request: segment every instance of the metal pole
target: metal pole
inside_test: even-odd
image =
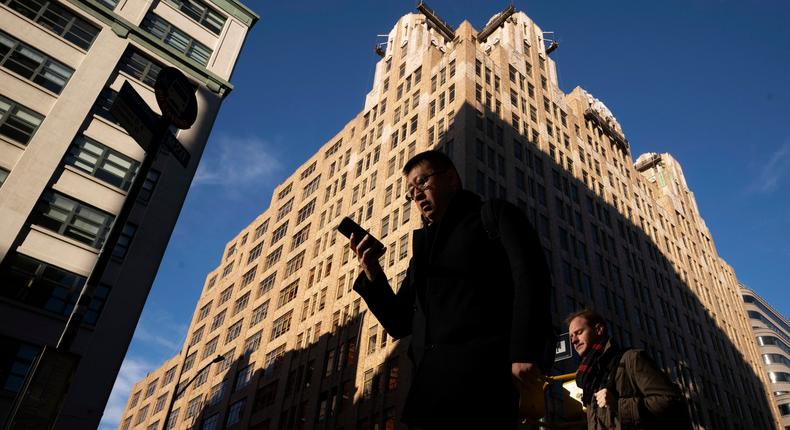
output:
[[[182,394],[191,383],[207,368],[214,364],[225,360],[225,356],[219,355],[207,364],[196,373],[184,386],[179,388],[178,382],[183,372],[183,364],[180,369],[178,377],[176,379],[176,385],[171,396],[166,412],[162,429],[167,430],[174,403],[177,397]],[[187,355],[189,350],[187,349]]]
[[[158,152],[161,144],[168,132],[169,121],[160,119],[149,147],[121,208],[113,223],[111,228],[94,266],[86,281],[75,306],[68,320],[56,347],[59,350],[70,351],[72,345],[91,302],[93,296],[109,263],[120,235],[133,208]]]

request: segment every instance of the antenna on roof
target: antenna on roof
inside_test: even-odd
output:
[[[388,41],[384,41],[386,42],[377,42],[374,46],[374,50],[376,54],[383,58],[385,56],[386,52],[386,46],[388,45]],[[390,36],[386,34],[379,34],[375,37],[379,38],[383,38],[381,37],[387,38]]]
[[[547,56],[558,48],[559,44],[553,37],[555,32],[551,32],[543,32],[543,38],[545,51]],[[551,37],[547,37],[546,35],[551,35]],[[545,45],[548,41],[548,46]]]

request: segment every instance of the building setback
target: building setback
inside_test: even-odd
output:
[[[781,417],[781,428],[790,428],[790,323],[760,296],[741,284],[741,292],[746,312],[750,321],[752,332],[762,358],[765,373],[770,383],[770,390]]]
[[[123,83],[128,81],[152,109],[159,112],[152,87],[161,68],[168,66],[179,68],[195,86],[199,117],[191,129],[178,132],[177,137],[192,157],[185,169],[167,152],[159,155],[148,176],[75,341],[72,351],[82,357],[55,428],[69,429],[97,427],[223,98],[233,89],[229,80],[246,35],[259,17],[235,0],[166,0],[154,2],[139,0],[52,0],[48,1],[2,0],[0,8],[0,230],[0,421],[4,422],[32,361],[45,345],[55,345],[143,159],[144,151],[107,112]]]
[[[554,277],[552,309],[557,326],[569,312],[591,305],[609,316],[614,337],[623,344],[643,348],[685,389],[698,428],[770,428],[779,419],[768,401],[764,377],[741,303],[735,273],[719,256],[677,162],[668,154],[644,154],[634,164],[629,144],[613,114],[601,102],[579,87],[567,94],[558,88],[556,68],[541,30],[526,14],[508,8],[477,32],[466,20],[455,30],[422,5],[419,12],[401,17],[380,47],[372,89],[365,98],[364,108],[275,190],[268,208],[226,245],[220,264],[207,275],[182,352],[134,386],[119,428],[146,427],[164,418],[158,402],[174,390],[167,375],[180,373],[184,392],[175,403],[168,428],[223,425],[244,428],[401,428],[398,419],[410,373],[404,342],[393,342],[350,289],[358,269],[345,240],[334,231],[344,214],[353,217],[388,246],[382,264],[393,286],[404,277],[410,254],[411,230],[421,227],[418,215],[402,197],[406,184],[399,171],[410,156],[427,149],[441,149],[453,158],[467,187],[487,198],[504,197],[524,209],[540,233]],[[208,365],[218,353],[227,359],[220,364]],[[563,371],[573,367],[570,359],[558,365]]]

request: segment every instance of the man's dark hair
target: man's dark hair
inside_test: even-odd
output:
[[[606,329],[607,324],[603,316],[595,311],[591,309],[584,309],[573,313],[568,316],[565,320],[566,325],[568,325],[575,319],[580,317],[585,319],[591,327],[595,327],[598,324],[602,324]]]
[[[445,153],[435,150],[429,150],[419,153],[408,160],[403,169],[402,172],[405,176],[420,163],[425,162],[429,163],[438,170],[453,170],[457,175],[457,170],[451,159]]]

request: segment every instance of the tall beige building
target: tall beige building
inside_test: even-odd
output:
[[[96,428],[106,403],[220,105],[232,88],[229,80],[247,33],[259,17],[236,0],[47,0],[1,0],[0,5],[0,416],[3,423],[33,360],[45,344],[54,347],[144,157],[144,152],[107,111],[124,81],[130,83],[153,110],[159,111],[152,88],[158,73],[165,66],[179,67],[195,86],[199,118],[192,128],[176,135],[192,157],[185,169],[169,154],[161,153],[151,170],[76,339],[73,349],[81,358],[56,427],[66,429]]]
[[[345,241],[334,229],[344,215],[352,216],[388,246],[383,265],[394,286],[403,277],[409,260],[411,231],[421,225],[418,215],[403,198],[405,183],[399,171],[410,156],[432,147],[447,152],[456,162],[467,187],[485,197],[503,197],[522,207],[539,230],[554,277],[552,309],[556,320],[583,306],[594,306],[609,315],[615,337],[623,344],[645,348],[684,389],[698,429],[770,428],[779,420],[771,405],[733,270],[719,256],[677,162],[669,154],[644,154],[635,163],[620,125],[607,107],[580,87],[566,94],[558,88],[556,66],[548,54],[542,30],[523,13],[506,9],[478,32],[466,21],[455,30],[425,7],[400,19],[378,50],[381,56],[363,109],[274,191],[269,207],[227,244],[219,265],[208,274],[182,352],[134,386],[120,428],[146,428],[161,419],[178,374],[184,391],[174,405],[168,428],[366,428],[396,428],[409,373],[403,342],[393,342],[351,288],[358,270]],[[209,364],[218,353],[226,358],[221,364]],[[571,360],[558,364],[567,371]]]
[[[781,417],[781,424],[783,429],[790,429],[790,322],[754,291],[742,285],[741,292],[746,312],[750,320],[752,331],[760,352],[765,373],[768,377],[770,384],[770,390]]]

